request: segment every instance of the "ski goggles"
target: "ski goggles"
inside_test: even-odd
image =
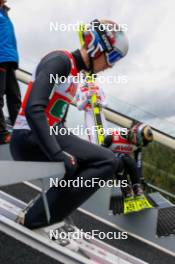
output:
[[[91,23],[95,23],[96,25],[94,29],[97,33],[99,42],[102,47],[105,54],[108,65],[112,66],[114,64],[123,57],[122,55],[115,46],[113,46],[109,40],[109,38],[107,34],[106,30],[100,30],[100,22],[96,19],[91,22]]]
[[[80,25],[79,30],[79,37],[81,45],[82,47],[85,43],[89,46],[88,53],[92,56],[90,57],[96,58],[101,55],[102,52],[104,52],[108,65],[111,66],[113,65],[119,60],[123,57],[121,53],[117,48],[118,47],[113,46],[109,40],[106,30],[103,30],[103,31],[99,29],[101,24],[100,23],[97,19],[91,22],[92,28],[92,30],[88,30],[86,33],[86,37],[84,36],[85,30],[85,29],[84,25]],[[93,28],[93,23],[95,23],[95,28],[94,26]]]

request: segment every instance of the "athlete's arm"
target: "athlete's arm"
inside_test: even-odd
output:
[[[36,79],[33,84],[32,90],[29,97],[25,111],[26,116],[28,123],[37,139],[40,147],[48,158],[53,161],[58,161],[58,154],[62,151],[54,135],[50,135],[50,130],[49,126],[45,112],[45,109],[48,103],[50,95],[54,86],[54,83],[50,84],[50,74],[58,74],[59,77],[64,76],[68,76],[70,72],[71,67],[69,59],[64,53],[60,51],[59,54],[57,52],[57,56],[53,57],[42,64],[37,68],[39,69],[37,73]]]

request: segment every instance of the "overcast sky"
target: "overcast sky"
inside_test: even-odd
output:
[[[32,71],[40,58],[48,52],[57,49],[67,49],[71,51],[79,47],[79,43],[77,35],[75,31],[65,32],[50,32],[49,26],[51,21],[60,23],[75,23],[78,21],[88,22],[95,18],[105,18],[113,20],[119,23],[128,25],[128,36],[130,47],[127,56],[116,65],[112,70],[108,70],[106,74],[115,74],[126,75],[128,80],[127,84],[105,84],[103,87],[106,93],[121,100],[137,106],[160,117],[164,117],[170,121],[175,123],[175,61],[174,57],[175,39],[174,33],[175,17],[175,0],[117,0],[113,1],[101,0],[58,0],[46,1],[40,0],[36,1],[18,0],[9,0],[8,2],[12,9],[10,14],[15,26],[21,60],[20,66],[27,70]]]

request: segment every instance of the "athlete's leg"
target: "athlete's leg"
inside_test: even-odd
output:
[[[13,126],[16,119],[17,115],[21,105],[21,95],[20,90],[15,74],[14,68],[9,64],[7,71],[6,82],[6,96],[8,109],[10,118],[12,124]]]
[[[121,190],[124,196],[124,197],[128,198],[133,196],[133,192],[131,184],[128,178],[128,173],[125,162],[124,161],[124,157],[123,155],[121,156],[117,159],[117,161],[119,165],[118,170],[116,172],[116,176],[117,180],[120,180],[121,186]]]
[[[17,161],[49,161],[48,159],[40,149],[37,144],[35,139],[31,131],[29,130],[14,130],[12,134],[12,136],[10,144],[10,149],[13,159]]]
[[[6,86],[6,70],[7,70],[4,64],[0,64],[0,133],[2,133],[6,131],[6,125],[4,116],[3,111],[4,101],[4,97]]]
[[[118,164],[113,154],[110,150],[97,146],[79,138],[73,135],[67,135],[63,136],[59,135],[58,134],[57,139],[62,149],[67,152],[76,157],[79,165],[79,169],[76,176],[78,178],[83,182],[83,186],[75,187],[72,186],[63,188],[59,186],[58,188],[53,187],[48,190],[47,195],[51,216],[51,223],[62,220],[89,198],[89,197],[99,189],[99,184],[97,183],[101,180],[105,181],[112,178],[114,173],[117,169]],[[34,228],[45,225],[47,224],[44,210],[42,198],[39,198],[29,211],[27,213],[25,219],[25,225],[30,228]],[[90,185],[90,187],[84,186],[87,181]],[[92,184],[94,177],[96,180],[96,184]]]
[[[128,174],[129,174],[131,181],[132,185],[140,183],[140,182],[137,172],[137,166],[135,160],[131,157],[127,155],[126,155],[122,157],[124,164],[125,169]]]

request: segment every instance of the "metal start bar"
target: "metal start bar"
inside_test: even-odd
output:
[[[29,180],[44,179],[44,178],[57,177],[60,179],[64,177],[65,169],[64,165],[61,161],[60,163],[56,162],[30,162],[10,161],[0,161],[0,171],[3,172],[3,177],[0,177],[0,186],[4,186],[18,183]]]

